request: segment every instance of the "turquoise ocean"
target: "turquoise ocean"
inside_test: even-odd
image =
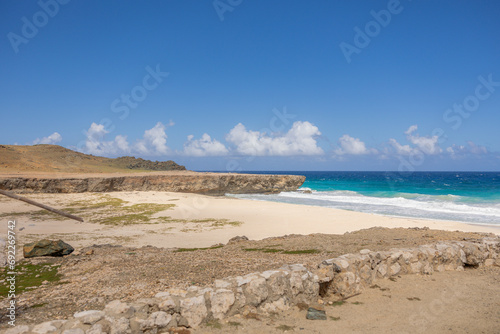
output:
[[[295,172],[247,172],[261,174],[285,174],[304,175],[306,180],[302,187],[297,191],[268,195],[257,194],[245,195],[231,195],[240,198],[319,206],[392,216],[458,221],[476,224],[500,226],[500,172],[409,172],[405,173],[393,172]]]

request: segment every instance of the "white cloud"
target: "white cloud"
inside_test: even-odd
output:
[[[86,139],[84,148],[82,151],[89,154],[100,155],[111,155],[137,153],[147,155],[164,155],[170,152],[166,144],[167,140],[167,136],[165,132],[165,126],[160,121],[152,128],[145,131],[142,139],[138,140],[135,144],[130,145],[125,135],[117,135],[112,141],[105,141],[105,136],[110,132],[105,129],[103,124],[92,123],[86,134]]]
[[[163,155],[168,153],[169,149],[166,144],[167,140],[167,136],[165,132],[165,126],[160,121],[153,128],[145,131],[144,135],[142,140],[139,140],[135,146],[136,149],[139,153],[149,155]]]
[[[85,144],[84,152],[89,154],[98,155],[112,155],[122,153],[128,153],[128,144],[125,137],[120,135],[116,136],[114,141],[104,141],[104,136],[110,132],[105,129],[104,125],[100,124],[92,123],[89,129],[87,130],[86,135],[87,136]]]
[[[395,149],[397,154],[400,155],[408,155],[416,153],[416,150],[408,145],[403,145],[399,144],[396,140],[391,138],[389,141],[389,144]]]
[[[220,142],[215,139],[212,139],[209,135],[205,133],[200,139],[193,140],[194,136],[190,135],[187,137],[188,141],[184,145],[184,154],[191,156],[198,156],[196,157],[205,156],[219,156],[228,154],[228,149]]]
[[[409,145],[402,145],[392,138],[389,140],[389,144],[395,149],[397,154],[403,155],[407,155],[419,153],[419,152],[430,155],[435,155],[443,152],[438,143],[439,137],[436,135],[428,137],[422,137],[418,134],[414,134],[418,129],[418,125],[411,125],[405,133],[407,140],[415,146],[413,148]]]
[[[62,137],[58,132],[54,132],[54,133],[47,137],[39,138],[35,139],[33,142],[34,145],[39,144],[55,144],[61,141],[62,141]]]
[[[281,156],[304,155],[316,155],[323,154],[323,150],[317,146],[316,137],[322,135],[317,127],[306,121],[304,122],[298,121],[293,123],[292,127],[286,134],[279,136],[269,136],[268,134],[255,131],[247,130],[243,124],[239,123],[226,135],[226,140],[236,146],[236,152],[244,155],[259,156]]]
[[[367,149],[365,143],[358,138],[354,138],[346,134],[339,138],[339,143],[340,147],[334,151],[338,155],[350,154],[351,155],[362,155],[374,153],[377,153],[378,151],[374,149]]]
[[[452,158],[462,158],[466,156],[467,155],[484,155],[489,153],[485,146],[477,145],[471,141],[467,141],[467,145],[451,145],[453,146],[446,148],[446,152],[451,155]]]

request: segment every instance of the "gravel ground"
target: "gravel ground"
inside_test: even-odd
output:
[[[205,249],[168,249],[152,247],[131,248],[113,245],[97,245],[77,250],[74,254],[61,258],[46,258],[24,259],[24,263],[50,263],[60,266],[58,270],[61,277],[60,282],[51,282],[25,292],[18,297],[17,324],[67,318],[78,311],[97,309],[102,309],[109,302],[116,299],[126,301],[153,296],[157,293],[171,287],[186,287],[190,285],[202,286],[211,284],[215,279],[278,268],[285,264],[301,263],[311,269],[315,268],[322,260],[365,249],[376,251],[394,248],[403,248],[432,243],[441,240],[471,240],[483,238],[484,234],[475,233],[453,232],[424,229],[402,229],[373,228],[340,235],[315,234],[306,236],[294,235],[264,239],[260,241],[240,241]],[[0,302],[0,308],[5,310],[8,301],[3,298]],[[0,324],[7,321],[2,313]],[[298,251],[300,254],[286,254],[291,251]]]

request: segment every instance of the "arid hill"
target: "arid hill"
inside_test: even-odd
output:
[[[41,144],[32,146],[10,145],[0,145],[0,173],[4,172],[53,172],[76,173],[99,173],[120,172],[143,171],[156,171],[185,170],[186,168],[170,160],[161,162],[141,159],[127,156],[113,159],[84,154],[56,145],[51,145]]]

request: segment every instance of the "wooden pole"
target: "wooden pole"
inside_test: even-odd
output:
[[[44,209],[55,213],[66,217],[72,219],[82,222],[84,222],[83,218],[76,216],[48,206],[34,201],[29,199],[7,191],[0,189],[0,194],[2,194],[8,197],[22,201],[32,205],[34,205]]]

